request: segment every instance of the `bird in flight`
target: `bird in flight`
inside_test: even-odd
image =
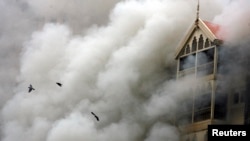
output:
[[[63,85],[61,83],[57,82],[56,83],[57,85],[61,87]]]
[[[31,84],[30,85],[28,88],[29,88],[28,90],[29,94],[32,90],[35,90]]]
[[[99,120],[99,118],[95,113],[91,112],[92,116],[93,114],[94,116],[98,122]]]

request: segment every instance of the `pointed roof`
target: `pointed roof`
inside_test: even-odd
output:
[[[217,39],[221,39],[222,41],[223,38],[221,34],[220,35],[221,26],[217,24],[206,21],[203,21],[205,24],[209,29],[216,37]]]
[[[213,41],[217,40],[222,41],[223,39],[222,35],[220,34],[221,26],[217,24],[212,23],[207,21],[204,21],[199,18],[192,24],[192,25],[188,31],[186,35],[183,40],[182,40],[177,48],[177,53],[176,51],[175,58],[177,58],[178,57],[182,49],[187,42],[191,37],[192,35],[196,30],[198,28],[203,31],[206,36],[212,41]]]

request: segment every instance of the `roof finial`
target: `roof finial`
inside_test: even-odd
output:
[[[197,11],[196,15],[197,13],[196,18],[196,25],[198,25],[199,15],[199,0],[198,0],[197,9],[196,13]]]

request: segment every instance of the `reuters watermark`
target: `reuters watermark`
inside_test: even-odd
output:
[[[213,141],[217,139],[223,140],[224,139],[239,139],[241,141],[249,141],[250,133],[250,125],[208,125],[208,141]]]

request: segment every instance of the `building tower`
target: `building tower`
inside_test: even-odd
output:
[[[195,88],[190,90],[190,98],[185,100],[183,103],[185,110],[181,111],[176,117],[177,124],[180,128],[183,134],[182,139],[184,141],[207,141],[207,127],[211,124],[244,124],[244,112],[249,113],[244,110],[244,96],[246,84],[233,84],[227,87],[231,89],[226,92],[222,87],[223,75],[218,71],[220,66],[223,62],[220,55],[221,49],[226,48],[223,44],[223,36],[221,36],[220,31],[223,28],[219,25],[203,20],[199,18],[199,3],[198,1],[197,12],[197,17],[189,29],[186,35],[177,48],[175,58],[177,61],[177,67],[176,78],[179,80],[187,76],[191,76],[199,80],[200,84],[194,84]]]

